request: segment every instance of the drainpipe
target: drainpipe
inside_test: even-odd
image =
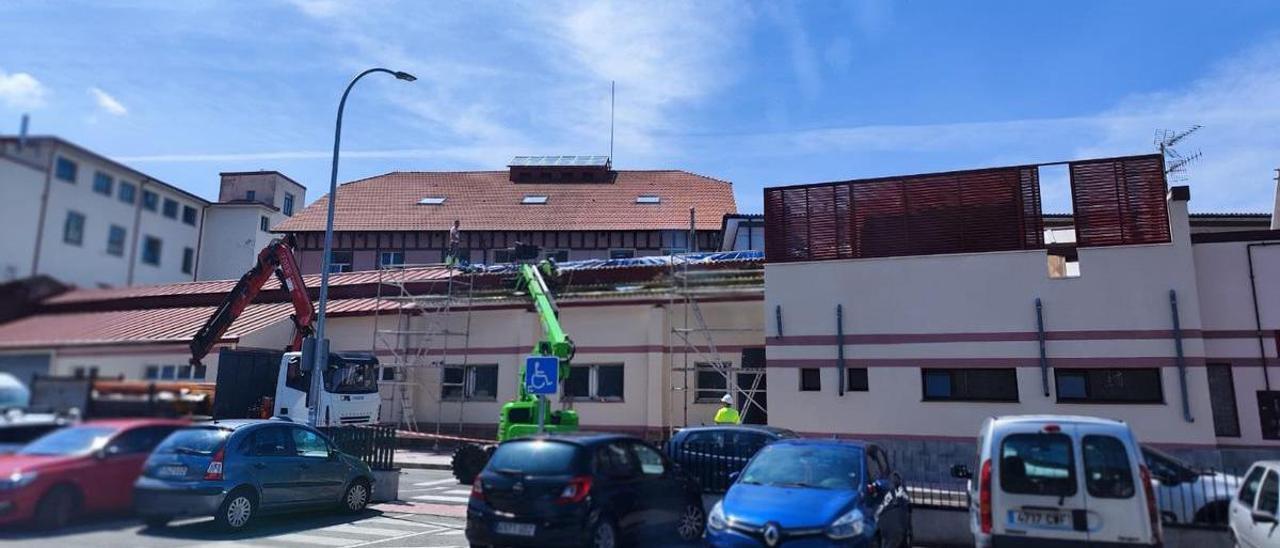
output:
[[[53,145],[46,165],[44,187],[41,195],[41,199],[32,265],[31,268],[31,275],[35,277],[38,273],[38,266],[45,228],[45,224],[49,199],[51,190],[51,183],[55,161],[61,148],[57,141],[52,141]]]
[[[1042,387],[1043,393],[1046,398],[1050,396],[1049,380],[1048,375],[1048,364],[1046,346],[1046,334],[1044,324],[1042,310],[1042,301],[1038,296],[1035,300],[1035,306],[1037,322],[1037,335],[1039,347],[1039,360],[1042,378]]]
[[[1249,277],[1255,325],[1255,331],[1264,378],[1265,390],[1271,391],[1262,325],[1261,322],[1252,251],[1256,247],[1280,245],[1280,242],[1258,242],[1246,244]]]
[[[1185,362],[1179,316],[1178,312],[1176,290],[1170,289],[1169,294],[1176,354],[1176,361],[1179,377],[1179,383],[1184,420],[1189,423],[1194,422],[1194,418],[1191,414],[1188,393]]]
[[[845,392],[845,367],[844,344],[843,317],[842,304],[837,304],[836,311],[836,334],[837,356],[837,390],[839,396],[843,396]]]

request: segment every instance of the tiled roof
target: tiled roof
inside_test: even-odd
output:
[[[0,349],[15,348],[76,346],[130,343],[175,343],[186,344],[214,311],[214,306],[160,308],[37,314],[0,325]],[[281,321],[288,321],[293,309],[290,303],[251,304],[228,330],[220,342],[236,342],[240,337]],[[376,306],[386,310],[394,310],[394,305],[386,300],[379,303],[372,299],[349,299],[332,301],[328,309],[331,316],[356,315],[372,312]]]
[[[457,218],[463,230],[557,231],[574,230],[635,230],[688,229],[690,208],[696,208],[697,229],[718,230],[723,215],[737,211],[731,183],[682,171],[617,171],[613,183],[512,183],[507,171],[463,172],[396,172],[348,183],[339,187],[334,229],[341,231],[447,231]],[[272,229],[278,232],[323,231],[328,201],[327,195]],[[546,204],[521,204],[525,195],[547,195]],[[659,195],[658,204],[636,204],[637,196]],[[419,204],[424,197],[446,197],[441,205]]]

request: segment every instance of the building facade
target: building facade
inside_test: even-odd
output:
[[[57,137],[4,137],[0,139],[0,182],[3,189],[0,213],[12,229],[0,241],[0,279],[9,280],[45,274],[82,288],[164,283],[194,279],[196,256],[208,201]]]
[[[463,172],[397,172],[343,184],[338,188],[333,266],[336,271],[361,271],[388,265],[442,263],[450,245],[450,230],[456,220],[460,229],[457,252],[466,263],[509,263],[516,242],[539,245],[549,257],[562,261],[650,256],[686,251],[718,249],[723,215],[736,212],[731,183],[682,171],[639,171],[613,170],[606,157],[516,157],[507,171]],[[293,234],[298,241],[300,265],[305,273],[320,271],[328,196],[273,229],[277,232]]]
[[[1266,246],[1280,231],[1192,232],[1186,187],[1167,189],[1159,156],[1071,162],[1074,215],[1046,228],[1039,211],[1035,166],[766,189],[767,254],[765,311],[771,424],[809,433],[877,439],[904,452],[930,456],[929,470],[945,470],[952,463],[971,463],[975,434],[986,416],[1036,413],[1091,415],[1125,420],[1143,442],[1171,449],[1203,464],[1239,466],[1280,450],[1280,394],[1272,386],[1280,321],[1280,286],[1270,285],[1280,271],[1280,249]],[[804,202],[829,199],[831,207],[793,215]]]
[[[222,280],[239,278],[256,260],[257,254],[278,235],[271,232],[271,228],[292,217],[305,203],[305,187],[277,171],[258,171],[254,172],[221,172],[219,201],[210,205],[206,217],[206,237],[201,239],[196,280]]]

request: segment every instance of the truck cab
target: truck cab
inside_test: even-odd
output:
[[[330,354],[317,404],[319,410],[317,426],[333,426],[376,423],[379,415],[380,399],[378,391],[378,361],[372,354],[339,352]],[[286,352],[282,356],[277,377],[274,405],[274,416],[287,417],[298,422],[307,422],[309,409],[307,395],[311,381],[311,373],[301,368],[301,352]]]

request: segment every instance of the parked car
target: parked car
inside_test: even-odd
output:
[[[664,446],[667,456],[696,478],[705,492],[723,492],[731,485],[730,475],[741,471],[748,461],[764,446],[776,440],[799,438],[798,434],[788,429],[758,425],[736,425],[732,426],[708,426],[681,428]]]
[[[19,450],[27,444],[48,433],[74,423],[75,418],[58,415],[53,413],[30,413],[20,409],[9,409],[0,414],[0,455],[10,454]]]
[[[177,517],[211,515],[222,529],[237,530],[245,528],[260,514],[327,507],[332,507],[354,513],[364,510],[372,495],[373,476],[368,465],[357,458],[339,451],[327,437],[315,429],[285,419],[216,421],[178,430],[164,440],[147,460],[142,473],[134,485],[135,509],[149,527],[161,527]]]
[[[1218,525],[1226,524],[1229,502],[1239,489],[1241,481],[1240,477],[1195,467],[1155,448],[1143,445],[1141,450],[1155,488],[1158,506],[1164,523],[1192,523]]]
[[[1150,476],[1132,432],[1123,421],[1089,417],[1043,415],[989,418],[983,423],[978,438],[979,474],[976,479],[966,465],[956,465],[952,470],[953,476],[969,480],[970,526],[977,546],[985,547],[1005,543],[1027,543],[1032,538],[1037,546],[1049,547],[1107,543],[1141,545],[1154,545],[1162,543],[1162,529]]]
[[[1280,525],[1277,517],[1280,513],[1280,460],[1254,462],[1243,480],[1239,492],[1231,501],[1229,507],[1229,532],[1236,546],[1247,548],[1259,548],[1280,546]]]
[[[758,452],[735,481],[722,500],[713,507],[708,516],[706,541],[709,546],[726,547],[795,544],[806,546],[909,546],[912,538],[909,499],[900,478],[891,468],[885,452],[877,445],[845,440],[787,439],[774,442]]]
[[[472,546],[507,545],[542,546],[591,546],[605,548],[635,542],[644,546],[669,544],[672,540],[694,541],[702,535],[705,519],[698,483],[648,443],[630,436],[609,434],[576,434],[522,438],[501,443],[473,484],[467,511],[466,537]]]
[[[31,520],[39,527],[45,529],[59,528],[81,514],[126,511],[131,507],[132,485],[151,450],[172,432],[186,425],[187,421],[150,419],[119,419],[91,421],[53,431],[29,443],[14,454],[0,457],[0,525]]]

